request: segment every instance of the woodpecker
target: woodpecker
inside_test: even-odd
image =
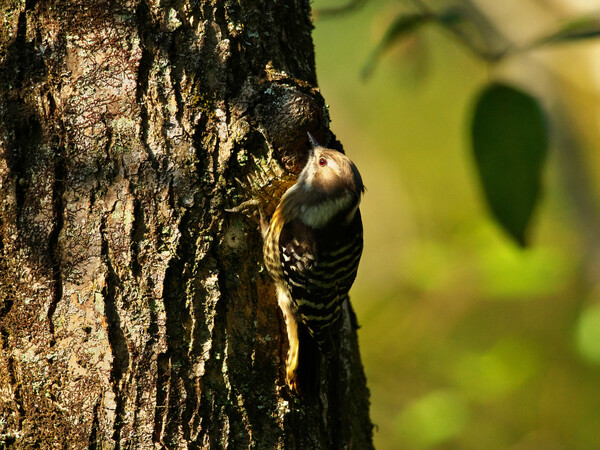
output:
[[[304,340],[312,338],[319,351],[323,352],[332,330],[331,326],[339,319],[342,306],[348,300],[348,293],[355,279],[363,249],[363,229],[359,205],[365,189],[359,171],[351,160],[339,151],[321,147],[309,133],[311,147],[308,159],[295,184],[284,193],[271,219],[265,234],[263,253],[266,267],[276,285],[279,305],[285,320],[289,345],[286,366],[286,383],[295,391],[299,392],[298,375],[301,347],[309,344]],[[300,368],[309,371],[317,369],[311,367]]]

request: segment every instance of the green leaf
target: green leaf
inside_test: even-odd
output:
[[[361,75],[364,80],[371,76],[380,57],[391,45],[412,32],[422,25],[435,18],[434,16],[428,13],[417,13],[415,14],[402,14],[398,15],[392,24],[388,28],[384,36],[376,48],[370,56],[362,71]]]
[[[476,101],[471,131],[472,143],[476,166],[483,188],[487,202],[498,223],[523,247],[526,243],[526,230],[539,197],[543,165],[547,154],[548,142],[545,116],[538,102],[530,95],[516,88],[500,83],[492,83],[483,89]]]

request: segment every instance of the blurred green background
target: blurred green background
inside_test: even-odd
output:
[[[528,55],[499,67],[483,63],[441,29],[430,26],[393,46],[381,59],[369,81],[361,81],[360,73],[393,18],[406,7],[406,2],[368,1],[354,12],[327,19],[316,14],[314,36],[319,84],[330,109],[331,127],[361,171],[368,190],[362,205],[365,229],[365,252],[351,298],[361,325],[359,336],[371,397],[376,449],[589,449],[600,448],[600,234],[594,219],[600,184],[598,141],[598,79],[594,79],[593,52],[598,60],[600,41],[548,49],[541,55]],[[561,105],[562,116],[551,123],[552,148],[544,173],[544,191],[529,233],[530,248],[520,250],[492,219],[485,204],[473,163],[468,132],[475,93],[498,74],[506,79],[521,80],[546,103]],[[573,11],[532,0],[545,14],[504,3],[504,16],[498,16],[510,29],[526,22],[525,32],[552,26]],[[314,2],[313,10],[340,5],[332,0]],[[581,177],[580,169],[586,169],[590,178]],[[497,9],[502,2],[487,1]]]

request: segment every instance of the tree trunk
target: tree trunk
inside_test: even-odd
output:
[[[316,86],[308,0],[284,0],[280,2],[188,1],[68,1],[4,0],[2,6],[3,27],[0,33],[0,430],[0,446],[55,448],[372,448],[366,384],[361,365],[351,310],[344,313],[336,356],[326,363],[319,398],[301,398],[284,387],[285,329],[270,279],[262,266],[262,240],[256,224],[246,216],[225,210],[253,198],[270,214],[308,151],[307,130],[325,143],[339,147],[328,130],[326,106]]]

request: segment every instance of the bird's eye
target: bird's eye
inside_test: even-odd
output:
[[[321,166],[325,166],[327,165],[327,161],[325,157],[324,159],[323,157],[319,159],[319,165]]]

